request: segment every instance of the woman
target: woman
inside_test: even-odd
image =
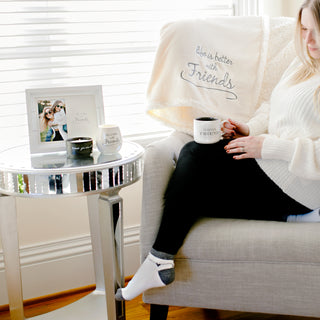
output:
[[[68,138],[67,133],[67,119],[66,114],[64,109],[65,107],[64,103],[60,100],[56,100],[52,106],[52,110],[54,114],[54,122],[56,134],[63,138],[58,140],[65,140]]]
[[[117,300],[130,300],[149,288],[165,286],[174,280],[174,257],[192,226],[199,217],[204,216],[283,221],[311,221],[320,222],[319,210],[313,210],[320,207],[320,101],[319,97],[320,71],[320,0],[306,0],[300,9],[297,23],[296,46],[299,57],[290,65],[271,95],[268,128],[268,133],[257,136],[250,136],[250,126],[230,119],[224,126],[223,131],[226,139],[212,145],[202,145],[192,142],[185,145],[181,152],[174,172],[167,187],[162,219],[158,234],[150,253],[126,288],[118,290],[116,296]]]
[[[52,139],[53,131],[50,126],[51,124],[54,120],[54,115],[52,110],[51,107],[44,107],[43,111],[42,112],[39,117],[40,121],[40,127],[41,141],[49,142]]]

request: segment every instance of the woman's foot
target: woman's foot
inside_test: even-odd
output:
[[[125,288],[118,288],[115,298],[119,301],[124,300],[129,300],[133,299],[139,295],[143,292],[149,289],[159,287],[163,287],[173,282],[175,277],[174,264],[173,257],[172,255],[156,251],[153,248],[132,279]]]

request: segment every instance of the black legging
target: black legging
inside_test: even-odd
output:
[[[165,193],[163,215],[158,234],[153,249],[172,254],[176,254],[193,224],[201,217],[241,218],[246,219],[263,220],[286,221],[288,214],[304,214],[311,210],[297,202],[282,191],[263,171],[254,159],[234,160],[233,155],[225,153],[224,146],[230,141],[222,139],[219,143],[206,145],[190,142],[185,145],[181,151],[176,168],[169,182]]]

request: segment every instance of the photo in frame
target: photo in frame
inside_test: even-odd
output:
[[[65,139],[76,137],[91,137],[95,142],[98,132],[98,126],[104,123],[104,106],[103,101],[102,86],[99,85],[95,86],[58,87],[54,88],[28,89],[26,91],[30,148],[30,154],[66,151]]]

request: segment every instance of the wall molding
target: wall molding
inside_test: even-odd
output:
[[[37,264],[46,263],[59,259],[71,258],[74,256],[80,255],[87,254],[92,252],[91,240],[90,235],[82,236],[54,241],[31,245],[25,246],[20,247],[20,263],[22,268],[25,267]],[[0,263],[0,272],[4,272],[4,260],[3,253],[1,250]]]
[[[92,258],[92,248],[90,235],[81,235],[81,236],[25,246],[20,247],[20,258],[24,295],[24,299],[34,298],[53,293],[93,284],[94,282],[94,272]],[[137,225],[124,228],[125,276],[129,276],[136,272],[140,260],[139,251],[140,226]],[[5,283],[5,273],[3,252],[0,250],[0,284]],[[0,285],[0,305],[4,305],[8,303],[5,285]]]

